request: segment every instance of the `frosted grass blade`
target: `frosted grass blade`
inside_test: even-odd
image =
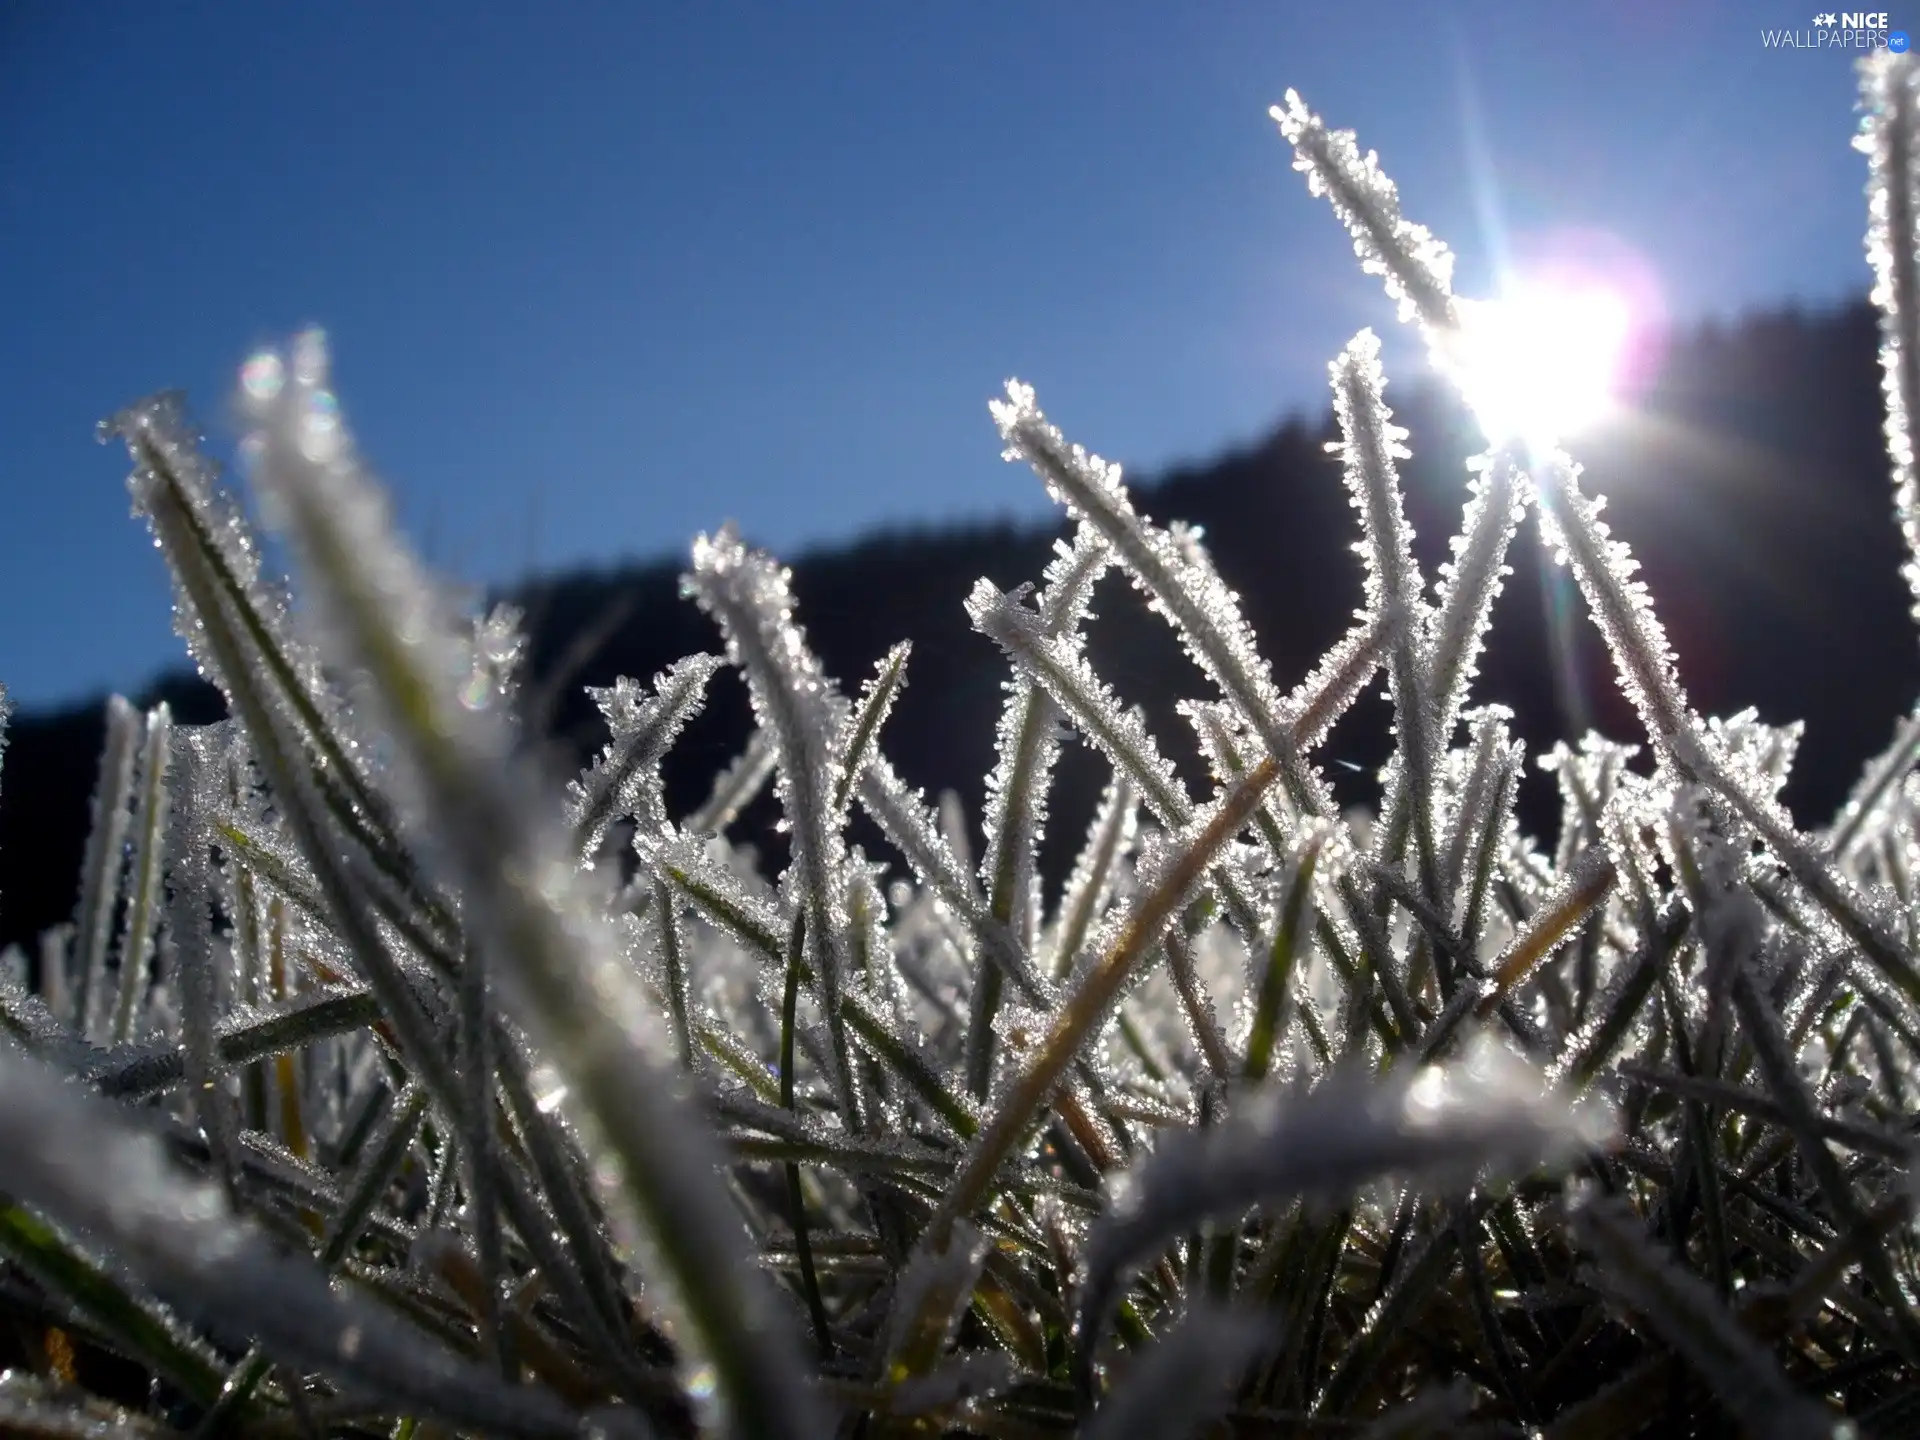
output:
[[[269,1006],[228,1015],[216,1024],[213,1040],[220,1068],[236,1068],[328,1038],[364,1029],[381,1017],[378,1001],[368,989],[318,989]],[[103,1050],[87,1068],[103,1096],[137,1099],[157,1093],[186,1079],[186,1063],[180,1047],[162,1042]]]
[[[1437,740],[1447,745],[1483,650],[1493,605],[1509,572],[1504,561],[1526,509],[1517,457],[1509,449],[1487,453],[1470,461],[1470,498],[1464,510],[1461,530],[1451,541],[1451,559],[1441,565],[1438,599],[1429,614],[1430,682]]]
[[[82,867],[81,890],[75,918],[74,966],[76,982],[72,1023],[83,1037],[93,1034],[92,1012],[99,996],[105,992],[112,919],[121,884],[125,839],[129,825],[134,769],[139,744],[140,718],[132,705],[117,693],[109,698],[106,708],[106,730]]]
[[[1171,855],[1162,873],[1132,906],[1105,951],[1055,1013],[1052,1023],[1017,1079],[1007,1088],[927,1232],[937,1240],[954,1221],[969,1215],[982,1203],[1001,1169],[1123,991],[1136,965],[1153,949],[1204,874],[1246,824],[1268,788],[1279,779],[1279,768],[1270,758],[1250,771],[1199,819]]]
[[[1248,1207],[1301,1196],[1339,1202],[1380,1176],[1395,1175],[1438,1188],[1469,1181],[1484,1166],[1518,1171],[1574,1157],[1602,1134],[1592,1116],[1582,1117],[1533,1072],[1491,1043],[1451,1067],[1425,1067],[1410,1075],[1383,1081],[1349,1072],[1330,1077],[1306,1095],[1264,1092],[1218,1126],[1171,1135],[1115,1184],[1110,1213],[1095,1225],[1088,1242],[1087,1273],[1076,1324],[1082,1358],[1089,1358],[1127,1267],[1200,1221],[1234,1215]]]
[[[806,908],[809,957],[826,1015],[832,1058],[832,1079],[843,1118],[851,1128],[864,1128],[864,1110],[839,1014],[840,1001],[849,977],[846,852],[842,834],[843,814],[832,799],[840,783],[841,759],[834,744],[848,707],[824,673],[794,619],[788,572],[763,553],[749,550],[729,526],[714,535],[697,537],[682,588],[716,621],[726,640],[729,659],[743,670],[759,725],[773,737],[780,757],[774,781],[793,840],[791,880],[798,902]]]
[[[1412,530],[1406,519],[1395,460],[1410,455],[1402,443],[1408,432],[1393,423],[1382,394],[1385,383],[1376,336],[1364,329],[1330,367],[1345,479],[1355,508],[1360,510],[1367,562],[1366,605],[1368,612],[1389,618],[1388,677],[1395,715],[1399,800],[1409,806],[1422,888],[1430,905],[1442,903],[1436,855],[1435,808],[1438,757],[1446,741],[1429,691],[1431,660],[1424,647],[1429,617],[1422,595],[1425,586],[1412,552]]]
[[[509,742],[497,716],[463,707],[443,659],[450,630],[438,599],[394,536],[337,420],[322,343],[310,333],[299,340],[282,391],[258,407],[258,477],[300,550],[326,620],[323,633],[342,661],[363,675],[391,738],[408,799],[401,812],[463,901],[475,941],[568,1084],[568,1105],[595,1144],[609,1194],[638,1221],[628,1238],[655,1253],[685,1318],[690,1365],[710,1366],[728,1429],[741,1434],[802,1437],[815,1430],[811,1400],[800,1383],[793,1338],[772,1306],[771,1292],[748,1263],[745,1240],[715,1172],[722,1156],[658,1067],[657,1022],[605,922],[596,917],[556,822],[527,790],[526,773],[503,763]],[[709,558],[724,570],[719,546]]]
[[[109,1033],[115,1045],[131,1040],[141,1001],[149,983],[161,908],[168,802],[167,769],[171,753],[171,715],[164,702],[148,713],[140,759],[137,810],[134,831],[134,850],[126,915],[119,951],[119,976]]]
[[[742,752],[731,765],[717,775],[708,800],[684,822],[684,827],[690,834],[720,834],[756,796],[773,773],[777,755],[765,731],[756,728]]]
[[[1324,813],[1327,801],[1302,762],[1284,714],[1284,703],[1235,596],[1189,544],[1138,516],[1121,481],[1120,467],[1069,443],[1039,410],[1032,387],[1010,379],[1005,401],[991,402],[990,410],[1006,444],[1005,458],[1027,460],[1068,513],[1097,529],[1154,609],[1174,627],[1194,662],[1209,676],[1278,761],[1294,805],[1311,813]],[[984,595],[978,588],[968,610],[980,627],[975,608]]]
[[[989,913],[997,923],[1012,927],[1030,953],[1034,947],[1034,921],[1038,908],[1037,849],[1044,835],[1052,773],[1060,752],[1061,718],[1053,699],[1017,666],[999,724],[996,765],[988,777],[985,821],[986,847],[980,875],[987,892]],[[1075,633],[1085,618],[1093,587],[1110,562],[1108,546],[1091,527],[1081,527],[1072,546],[1061,544],[1037,603],[1042,628],[1054,637]],[[968,1087],[977,1098],[986,1096],[992,1078],[996,1035],[994,1019],[999,1007],[1002,979],[996,967],[980,973],[973,991],[966,1058]]]
[[[1118,866],[1131,854],[1137,835],[1137,803],[1134,789],[1124,773],[1115,772],[1108,783],[1062,897],[1060,916],[1051,940],[1053,979],[1063,981],[1113,898]]]
[[[1909,553],[1902,571],[1913,594],[1913,615],[1920,622],[1920,478],[1916,477],[1914,424],[1920,413],[1920,219],[1920,75],[1911,56],[1882,50],[1858,65],[1861,106],[1866,115],[1854,144],[1869,157],[1867,256],[1876,280],[1871,298],[1880,311],[1882,386],[1886,410],[1885,438],[1893,470],[1895,514]]]
[[[1402,322],[1416,319],[1433,347],[1458,329],[1459,317],[1451,286],[1454,258],[1450,250],[1425,228],[1401,216],[1397,187],[1380,169],[1373,152],[1361,153],[1353,131],[1329,129],[1294,90],[1288,90],[1284,105],[1272,107],[1270,114],[1295,152],[1295,169],[1306,174],[1310,194],[1325,196],[1353,238],[1355,251],[1366,273],[1382,275],[1389,295],[1398,305]]]
[[[313,1265],[282,1256],[231,1209],[217,1187],[182,1175],[166,1162],[154,1137],[136,1130],[104,1101],[89,1099],[10,1047],[0,1044],[0,1187],[102,1243],[163,1297],[231,1339],[253,1337],[278,1358],[376,1387],[394,1400],[453,1422],[531,1437],[572,1436],[578,1424],[562,1405],[535,1391],[509,1388],[409,1329],[380,1309],[334,1293]],[[96,1183],[102,1173],[114,1176],[111,1186]]]
[[[588,690],[608,723],[612,737],[586,773],[569,788],[568,817],[577,851],[589,861],[601,847],[611,822],[638,814],[647,786],[657,786],[659,765],[688,722],[703,708],[707,685],[722,663],[716,655],[696,655],[683,658],[657,677],[647,692],[626,678],[609,687]]]

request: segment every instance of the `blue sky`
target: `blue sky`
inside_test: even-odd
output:
[[[1032,475],[1001,462],[984,404],[1009,374],[1027,379],[1071,436],[1143,473],[1255,438],[1289,409],[1321,407],[1326,362],[1358,327],[1393,322],[1324,204],[1310,199],[1265,111],[1290,85],[1380,153],[1408,208],[1460,252],[1460,288],[1485,289],[1495,255],[1554,233],[1598,231],[1647,260],[1679,319],[1864,292],[1861,183],[1847,55],[1762,48],[1762,27],[1807,25],[1801,0],[1254,4],[1223,0],[916,0],[912,3],[438,3],[223,4],[9,0],[0,23],[0,678],[28,705],[136,686],[178,656],[159,559],[127,512],[123,454],[93,444],[97,418],[161,386],[185,387],[219,454],[228,454],[231,377],[250,349],[316,320],[330,331],[346,412],[414,537],[443,566],[483,583],[541,567],[657,556],[728,517],[783,553],[878,525],[1045,510]]]

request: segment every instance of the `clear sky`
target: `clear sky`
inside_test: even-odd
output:
[[[342,0],[321,4],[4,0],[0,29],[0,677],[29,705],[134,686],[177,657],[160,563],[126,509],[124,455],[93,443],[94,421],[144,392],[180,385],[224,455],[233,371],[251,348],[314,321],[328,328],[348,417],[423,549],[471,581],[663,553],[728,517],[783,553],[877,525],[1044,510],[1037,481],[1000,460],[984,402],[1017,373],[1072,437],[1143,472],[1256,438],[1289,409],[1322,406],[1326,362],[1358,327],[1393,322],[1323,202],[1310,200],[1266,111],[1290,85],[1380,153],[1408,208],[1461,252],[1460,288],[1483,289],[1501,247],[1596,231],[1647,260],[1680,319],[1863,292],[1863,210],[1848,53],[1764,49],[1761,28],[1807,26],[1802,0],[1542,0],[1538,3],[1156,0],[879,0],[872,3]]]

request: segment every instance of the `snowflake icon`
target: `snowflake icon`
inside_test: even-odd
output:
[[[1837,18],[1834,12],[1823,12],[1814,16],[1812,22],[1815,26],[1824,27],[1831,27],[1837,23]]]

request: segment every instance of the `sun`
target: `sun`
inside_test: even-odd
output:
[[[1588,429],[1612,412],[1620,400],[1633,328],[1632,307],[1622,292],[1599,284],[1568,284],[1538,280],[1514,282],[1496,300],[1458,301],[1461,323],[1443,359],[1492,444],[1520,441],[1535,449],[1546,449]]]

